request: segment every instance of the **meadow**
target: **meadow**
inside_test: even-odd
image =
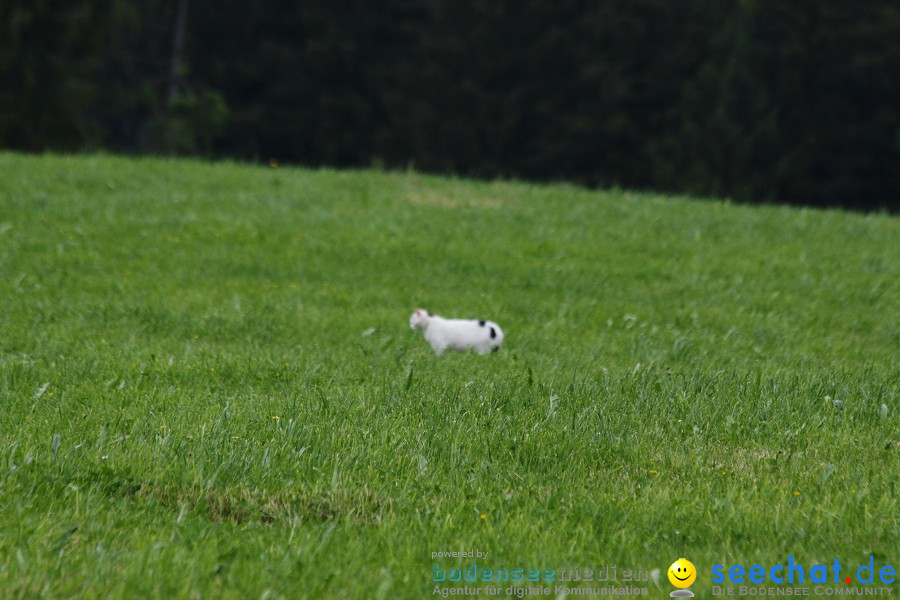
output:
[[[782,562],[864,564],[869,558],[900,568],[900,220],[895,216],[761,206],[560,185],[470,181],[405,172],[315,170],[179,160],[0,153],[0,592],[4,598],[432,598],[434,562],[447,569],[471,565],[471,558],[432,559],[432,552],[476,549],[490,554],[481,567],[661,569],[645,584],[654,598],[668,596],[667,566],[682,555],[697,565],[697,597],[709,597],[711,566]],[[487,356],[451,353],[437,357],[407,322],[416,305],[445,316],[496,319],[507,335],[501,352]]]

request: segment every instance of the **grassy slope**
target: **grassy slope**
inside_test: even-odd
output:
[[[698,595],[708,595],[710,565],[781,561],[791,552],[801,561],[898,562],[898,521],[900,221],[892,217],[723,204],[558,186],[471,182],[400,173],[311,171],[178,161],[0,155],[0,587],[16,596],[110,596],[283,597],[419,597],[430,594],[431,551],[477,548],[492,554],[481,566],[600,566],[662,568],[683,554],[699,567]],[[435,356],[406,323],[415,304],[444,315],[494,318],[505,328],[507,344],[497,356]]]

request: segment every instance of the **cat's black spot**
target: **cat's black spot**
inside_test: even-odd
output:
[[[496,331],[494,327],[490,327],[490,338],[496,338]]]
[[[479,326],[484,327],[486,323],[486,321],[484,320],[479,320]]]
[[[495,353],[499,351],[499,346],[495,347],[494,347],[491,352],[494,353]]]
[[[434,315],[428,311],[426,311],[426,313],[428,317],[432,317]]]

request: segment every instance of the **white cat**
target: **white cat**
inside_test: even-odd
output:
[[[415,330],[420,330],[424,332],[424,336],[438,355],[447,349],[462,351],[473,349],[480,354],[484,354],[497,351],[504,340],[504,334],[498,325],[492,321],[457,319],[447,319],[430,313],[423,309],[416,308],[410,319],[410,327]]]

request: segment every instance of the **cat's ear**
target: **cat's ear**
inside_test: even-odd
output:
[[[422,309],[418,308],[416,308],[415,311],[414,311],[417,316],[422,316]]]

